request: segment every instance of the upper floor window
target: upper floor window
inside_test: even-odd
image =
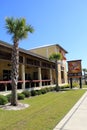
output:
[[[21,56],[19,56],[19,62],[22,63],[23,63],[23,57]]]
[[[36,66],[40,66],[40,61],[34,59],[26,58],[26,64],[28,64]]]

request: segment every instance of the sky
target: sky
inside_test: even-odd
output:
[[[20,40],[19,47],[26,49],[30,49],[41,46],[53,44],[58,44],[63,47],[67,52],[68,50],[68,54],[66,54],[67,60],[67,61],[74,60],[82,60],[82,68],[87,68],[87,0],[6,0],[0,0],[1,5],[0,8],[0,40],[7,42],[11,44],[12,44],[12,40],[10,35],[8,34],[7,33],[5,26],[5,18],[8,17],[21,18],[25,18],[27,23],[28,24],[32,25],[34,29],[35,30],[33,34],[28,33],[28,38],[21,41]]]

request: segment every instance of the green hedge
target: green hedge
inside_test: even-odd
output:
[[[30,97],[31,95],[30,91],[26,90],[25,90],[21,93],[25,95],[25,97]]]
[[[78,87],[79,85],[79,83],[77,82],[73,82],[72,85],[74,87]]]
[[[11,94],[7,94],[9,95],[6,95],[6,97],[9,103],[10,101],[11,103]]]
[[[7,97],[2,95],[0,95],[0,105],[6,105],[4,104],[8,103]]]
[[[41,90],[36,90],[36,94],[39,95],[41,95],[41,93],[42,95]]]
[[[25,96],[24,94],[20,93],[18,93],[18,100],[24,100]]]
[[[68,84],[64,85],[59,88],[62,89],[70,88],[70,85]]]
[[[35,96],[39,94],[38,93],[37,90],[31,90],[31,96]]]
[[[41,93],[43,94],[47,93],[47,89],[46,88],[42,88],[44,89],[41,89]]]

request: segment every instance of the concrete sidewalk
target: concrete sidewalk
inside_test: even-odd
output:
[[[69,112],[58,124],[53,130],[87,130],[87,91],[74,106]]]

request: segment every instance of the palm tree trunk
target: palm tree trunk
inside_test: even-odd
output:
[[[12,86],[12,92],[11,105],[16,106],[17,106],[18,102],[17,104],[17,89],[18,79],[19,65],[19,56],[18,43],[16,42],[14,42],[12,53],[12,70],[11,74]]]
[[[58,76],[58,68],[57,59],[56,62],[56,91],[59,91],[59,87]]]

